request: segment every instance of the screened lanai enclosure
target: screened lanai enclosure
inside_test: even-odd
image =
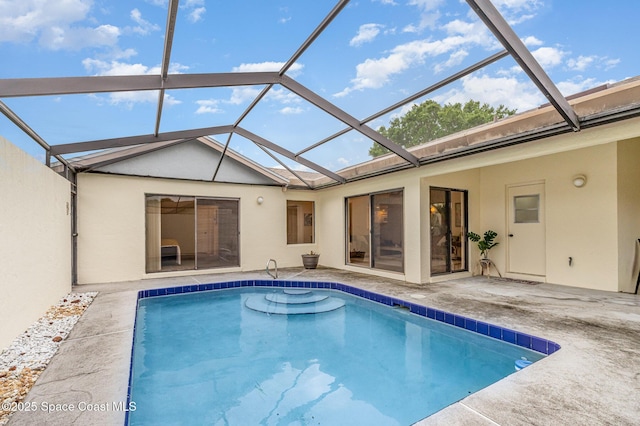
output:
[[[317,2],[281,7],[269,2],[250,2],[210,4],[173,0],[159,7],[143,3],[111,5],[105,16],[130,8],[131,25],[121,29],[106,24],[96,27],[95,32],[117,31],[117,41],[103,41],[93,57],[84,57],[82,63],[86,74],[60,75],[55,56],[22,50],[0,80],[0,111],[14,124],[15,140],[31,139],[45,149],[44,162],[62,163],[68,175],[88,169],[72,157],[112,148],[111,158],[139,155],[125,148],[144,146],[154,150],[209,135],[225,148],[207,180],[220,181],[219,171],[227,152],[235,150],[255,162],[281,171],[286,178],[282,184],[311,189],[338,184],[390,171],[416,167],[446,159],[591,126],[603,122],[603,117],[578,116],[564,95],[540,64],[541,50],[532,53],[525,42],[537,49],[541,42],[525,41],[508,25],[540,5],[524,2],[517,4],[479,0],[460,2],[413,2],[398,4],[391,2]],[[486,102],[487,94],[500,92],[500,78],[507,69],[517,69],[521,76],[522,95],[530,102],[502,97],[506,107],[521,111],[549,102],[556,112],[534,127],[472,140],[452,140],[436,148],[427,144],[412,147],[380,131],[414,105],[430,100],[452,103],[462,98],[453,96],[472,81],[484,80],[491,87],[477,94],[477,101]],[[71,47],[72,24],[56,46],[49,45],[42,29],[42,49],[80,51],[87,46],[80,41]],[[377,146],[390,153],[372,160],[369,152]],[[444,7],[456,19],[445,20],[442,15]],[[164,11],[164,28],[157,22]],[[209,12],[206,25],[202,23],[205,11]]]
[[[591,31],[605,22],[626,23],[632,14],[605,4],[605,14],[589,3],[578,9],[536,1],[325,1],[278,4],[268,1],[215,2],[174,0],[96,3],[78,0],[68,3],[26,4],[7,11],[0,35],[0,52],[7,58],[0,72],[0,134],[72,182],[70,200],[73,283],[127,280],[158,273],[188,273],[202,269],[256,270],[277,253],[283,265],[297,266],[301,252],[323,250],[323,265],[399,277],[414,282],[425,282],[459,273],[472,273],[476,252],[465,236],[473,227],[492,227],[500,233],[498,268],[544,281],[552,270],[574,283],[581,280],[564,269],[565,258],[575,258],[573,246],[556,255],[546,228],[567,219],[552,196],[570,190],[549,161],[510,169],[508,163],[571,151],[572,174],[588,174],[603,164],[611,168],[602,176],[617,179],[599,187],[617,190],[610,217],[621,217],[632,211],[624,186],[630,180],[626,162],[634,158],[633,120],[640,116],[639,80],[616,66],[638,60],[615,41],[615,33]],[[505,197],[517,196],[539,200],[538,232],[536,266],[508,223]],[[578,150],[610,143],[609,156]],[[629,262],[618,256],[609,269],[626,268]],[[631,235],[619,230],[635,221],[623,221],[610,235]],[[589,31],[565,24],[570,22],[590,22]],[[597,42],[610,41],[605,52],[595,53]],[[582,236],[596,219],[579,224]],[[600,70],[600,78],[588,77],[590,70]]]

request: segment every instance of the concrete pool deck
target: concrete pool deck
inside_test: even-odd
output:
[[[417,425],[637,425],[640,418],[640,296],[575,288],[550,284],[534,284],[484,277],[463,278],[437,283],[418,285],[346,271],[322,268],[314,270],[292,268],[279,270],[279,279],[287,279],[338,282],[491,323],[554,341],[561,345],[561,350],[521,371],[506,378],[421,421]],[[125,417],[124,406],[126,400],[137,291],[145,289],[248,279],[269,279],[264,271],[200,275],[116,283],[75,286],[73,290],[79,292],[95,291],[99,293],[24,400],[37,410],[16,412],[9,420],[9,425],[122,425]]]

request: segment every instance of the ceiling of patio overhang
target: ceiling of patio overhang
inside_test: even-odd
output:
[[[445,47],[443,40],[436,40],[434,27],[423,22],[433,10],[423,2],[408,2],[424,7],[413,31],[406,31],[401,46],[380,42],[378,61],[351,56],[353,51],[333,44],[337,36],[352,47],[374,40],[371,34],[393,29],[402,20],[392,12],[382,24],[371,24],[375,17],[367,12],[393,2],[348,5],[349,1],[304,3],[293,28],[269,26],[284,10],[268,2],[224,2],[213,7],[218,13],[213,24],[202,27],[198,33],[183,31],[185,22],[179,18],[193,2],[168,1],[163,37],[150,44],[148,38],[135,50],[161,65],[133,76],[99,59],[83,60],[84,68],[99,71],[91,76],[40,76],[48,67],[36,66],[25,72],[29,78],[0,78],[0,112],[46,150],[48,163],[50,155],[73,170],[73,157],[98,150],[150,145],[210,136],[224,145],[223,153],[234,151],[273,170],[273,162],[287,176],[297,177],[308,188],[316,187],[300,176],[304,170],[321,174],[325,185],[428,163],[431,153],[397,145],[375,130],[417,102],[433,98],[447,88],[476,73],[501,73],[496,64],[507,61],[506,67],[519,67],[553,111],[550,125],[558,132],[579,130],[582,120],[504,17],[489,0],[466,0],[467,5],[457,4],[460,25],[476,26],[465,31],[483,41],[467,42],[464,51]],[[81,95],[85,103],[98,98],[98,103],[128,106],[118,111],[99,109],[91,120],[77,121],[81,107],[66,112],[63,122],[43,121],[38,114],[47,114],[47,102],[29,106],[21,100],[55,99],[62,110],[66,98],[77,99]],[[410,78],[396,78],[394,72],[386,74],[387,81],[373,82],[363,69],[369,66],[408,67],[402,51],[419,46],[410,55],[424,55],[413,62],[426,69]],[[366,173],[354,177],[342,169],[371,159],[365,152],[374,142],[391,150],[391,161],[379,161]],[[189,115],[179,108],[182,98],[197,99],[198,112]],[[132,109],[145,109],[147,120],[131,120]],[[389,96],[364,97],[365,92],[384,90]],[[432,73],[427,73],[425,63],[441,54],[446,56],[431,63]],[[148,28],[153,24],[141,18],[138,8],[134,19]],[[241,50],[231,50],[230,40],[243,43]],[[206,50],[195,50],[196,58],[190,44],[206,46]],[[350,160],[344,159],[356,146],[359,151]],[[331,64],[313,71],[312,64]],[[216,57],[216,61],[206,61],[207,53]],[[350,18],[354,13],[363,15],[357,21]],[[192,68],[214,72],[187,72]],[[207,66],[179,65],[201,62]],[[246,7],[261,9],[249,14]],[[511,12],[504,2],[499,2],[507,12]],[[131,72],[135,67],[119,67]]]

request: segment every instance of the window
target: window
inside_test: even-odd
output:
[[[314,202],[310,201],[295,201],[287,200],[287,244],[291,244],[314,243]]]
[[[539,194],[530,195],[514,196],[514,208],[515,216],[514,223],[539,223]]]
[[[222,267],[239,266],[239,230],[238,199],[222,199],[160,195],[146,195],[146,272],[204,269]]]
[[[346,263],[374,268],[400,272],[404,271],[404,254],[403,237],[404,233],[403,220],[403,190],[394,191],[353,197],[346,199],[347,231],[347,252]]]

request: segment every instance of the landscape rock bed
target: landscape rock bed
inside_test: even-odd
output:
[[[11,345],[0,352],[0,426],[5,425],[8,421],[11,414],[16,410],[58,349],[61,343],[69,334],[81,316],[96,296],[97,292],[71,293],[62,298],[57,304],[53,306],[35,323],[13,341]]]

